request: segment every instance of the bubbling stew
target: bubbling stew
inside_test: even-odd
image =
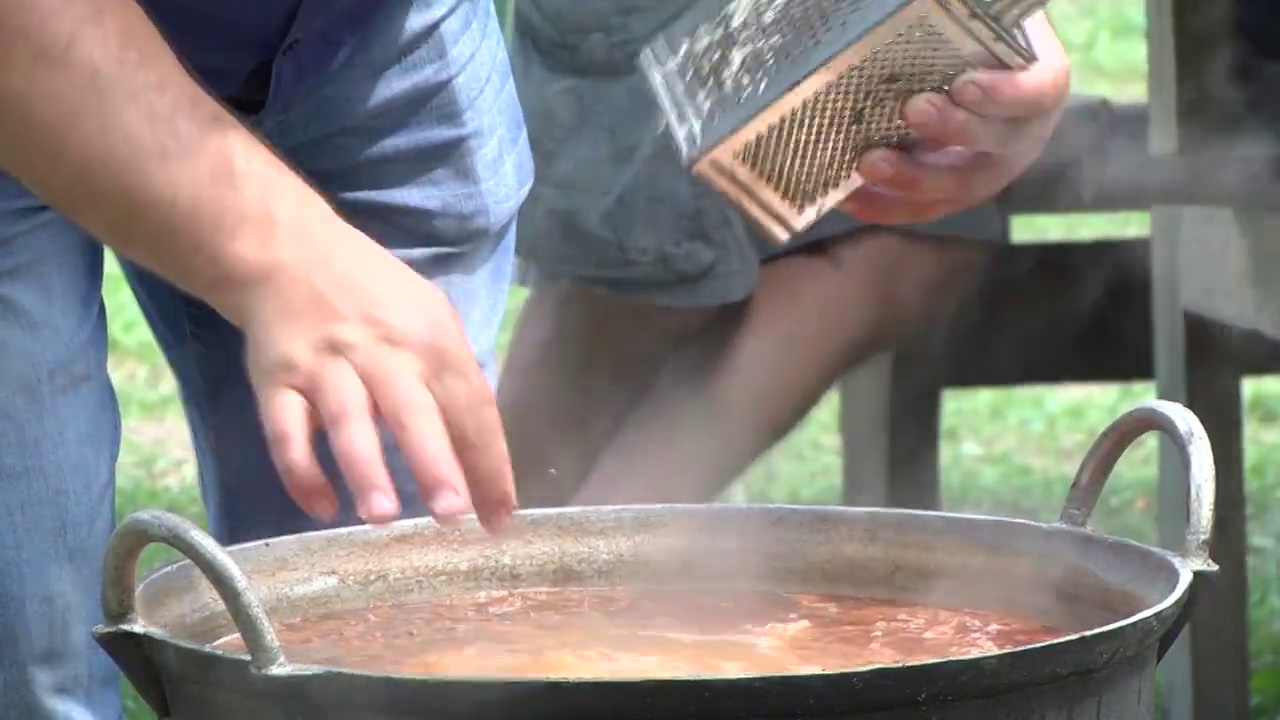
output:
[[[1035,621],[985,612],[946,609],[885,600],[820,594],[662,588],[558,588],[487,591],[411,604],[388,605],[321,615],[277,624],[277,635],[290,662],[385,674],[471,677],[596,679],[803,673],[838,671],[983,654],[1047,641],[1067,634]],[[216,641],[215,648],[243,654],[245,648],[238,634]]]

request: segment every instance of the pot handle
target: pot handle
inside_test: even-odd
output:
[[[1182,461],[1188,484],[1188,526],[1181,560],[1194,575],[1183,604],[1157,644],[1157,661],[1161,660],[1173,645],[1190,619],[1202,579],[1218,570],[1210,555],[1210,545],[1214,519],[1216,492],[1216,475],[1211,446],[1205,430],[1197,417],[1186,406],[1168,401],[1158,400],[1145,403],[1125,413],[1102,432],[1088,451],[1077,472],[1060,516],[1060,524],[1085,528],[1115,465],[1135,440],[1149,432],[1159,430],[1171,439]]]
[[[1172,441],[1182,461],[1186,472],[1189,494],[1189,519],[1182,559],[1194,571],[1215,571],[1217,567],[1210,557],[1210,544],[1214,519],[1216,492],[1216,475],[1213,456],[1207,433],[1198,418],[1185,406],[1170,401],[1156,400],[1139,405],[1120,416],[1099,435],[1086,454],[1076,473],[1058,522],[1071,526],[1086,527],[1115,465],[1136,439],[1152,431],[1160,431]]]
[[[259,672],[277,672],[288,667],[280,645],[266,612],[254,593],[247,577],[225,550],[197,525],[177,515],[163,511],[145,510],[130,515],[120,523],[110,538],[106,549],[101,600],[105,623],[94,630],[95,638],[121,668],[159,717],[166,717],[167,704],[160,675],[147,653],[144,640],[150,634],[137,615],[135,604],[135,592],[137,564],[142,551],[152,543],[163,543],[179,551],[199,569],[215,590],[225,605],[248,650],[252,668]]]

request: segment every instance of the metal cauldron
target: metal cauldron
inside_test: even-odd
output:
[[[1152,717],[1156,663],[1184,626],[1196,584],[1216,569],[1207,554],[1215,494],[1213,458],[1201,423],[1183,406],[1157,401],[1129,411],[1104,431],[1084,458],[1057,524],[928,512],[832,507],[732,506],[646,506],[525,512],[503,538],[489,539],[476,527],[445,529],[428,520],[318,532],[223,549],[193,524],[166,513],[140,512],[122,522],[108,547],[103,601],[106,620],[94,635],[160,717],[175,720],[542,720],[763,720],[769,718],[958,718],[978,720]],[[626,681],[462,679],[376,675],[291,664],[276,640],[270,620],[490,587],[616,585],[675,583],[869,595],[1026,615],[1075,633],[1060,640],[984,656],[832,673]],[[1177,554],[1094,533],[1085,526],[1114,464],[1133,440],[1160,429],[1176,443],[1188,472],[1190,519],[1185,550]],[[190,559],[162,569],[134,588],[135,564],[143,548],[154,541],[171,545]],[[252,659],[211,650],[206,643],[232,630],[241,630]]]

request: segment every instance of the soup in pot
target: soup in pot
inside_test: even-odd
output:
[[[558,588],[487,591],[411,604],[388,605],[321,615],[277,624],[277,635],[290,662],[386,674],[513,678],[646,678],[798,673],[851,670],[885,664],[901,664],[995,652],[1055,639],[1068,634],[1032,620],[985,612],[937,608],[887,600],[821,594],[657,588]],[[243,653],[243,641],[235,635],[216,641],[215,648]]]

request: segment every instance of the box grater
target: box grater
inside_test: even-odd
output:
[[[1046,0],[701,0],[642,49],[638,63],[665,116],[667,129],[684,163],[736,205],[776,243],[782,244],[817,221],[862,183],[855,170],[861,156],[872,147],[905,147],[911,139],[901,118],[904,101],[924,91],[946,91],[958,74],[974,66],[1024,68],[1036,58],[1022,28],[1023,18],[1044,6]]]

